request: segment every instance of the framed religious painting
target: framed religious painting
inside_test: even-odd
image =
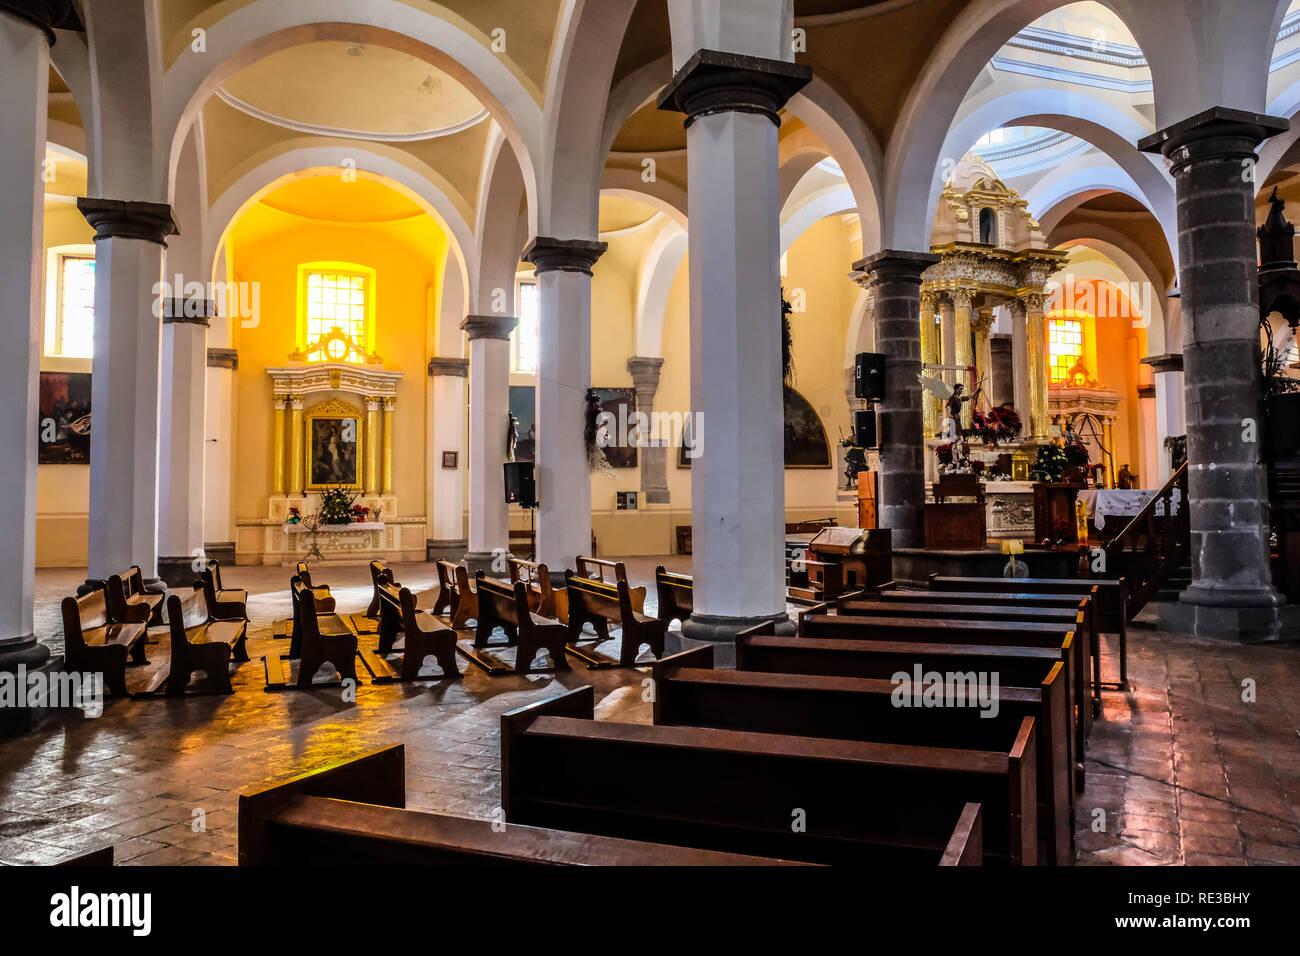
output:
[[[315,406],[304,414],[307,491],[320,491],[337,487],[361,491],[363,412],[358,408],[336,399]]]
[[[633,417],[636,411],[636,400],[635,389],[628,387],[614,388],[593,388],[600,402],[601,411],[610,415],[612,423],[606,435],[602,436],[604,456],[612,468],[638,468],[638,447],[635,443],[635,423]]]
[[[91,373],[42,371],[39,380],[38,464],[89,464],[90,456],[91,405]]]
[[[515,450],[515,461],[535,461],[537,432],[536,425],[536,403],[534,386],[513,386],[509,387],[509,411],[517,420],[518,438]],[[504,445],[506,438],[503,434],[500,438]]]

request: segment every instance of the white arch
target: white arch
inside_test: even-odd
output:
[[[686,191],[661,177],[650,183],[644,182],[637,171],[612,167],[604,169],[599,193],[633,199],[646,204],[670,217],[675,223],[683,228],[687,227],[688,203]]]
[[[469,251],[474,249],[473,236],[454,204],[429,179],[390,156],[372,150],[348,146],[333,145],[294,149],[280,154],[249,171],[221,194],[211,205],[206,225],[204,275],[213,275],[219,253],[229,229],[243,210],[283,181],[312,170],[326,169],[337,170],[347,160],[355,161],[357,172],[385,178],[398,185],[430,214],[449,237],[450,251],[461,264],[461,274],[471,289],[476,272],[470,270]]]
[[[600,152],[602,157],[607,157],[619,133],[632,115],[652,101],[672,77],[671,56],[665,55],[637,69],[620,80],[610,93],[604,118]]]
[[[1068,198],[1081,194],[1111,191],[1121,193],[1151,209],[1147,198],[1128,175],[1123,170],[1096,159],[1084,156],[1077,158],[1086,162],[1068,162],[1054,169],[1035,183],[1022,197],[1027,201],[1030,214],[1041,222],[1045,231],[1050,231],[1055,222],[1043,222],[1047,214]]]
[[[858,207],[851,190],[844,184],[830,186],[812,193],[792,207],[783,211],[781,230],[781,249],[783,254],[811,226],[828,216],[857,211]]]
[[[499,129],[495,129],[485,152],[484,167],[480,186],[474,257],[476,264],[476,278],[471,287],[473,293],[468,303],[471,314],[481,314],[498,305],[512,315],[515,311],[515,277],[527,236],[520,233],[520,206],[526,195],[522,174],[512,150],[506,148],[506,141]],[[493,301],[498,289],[503,291],[505,299],[500,303]],[[529,220],[525,215],[523,232],[527,232]]]
[[[658,357],[663,355],[663,330],[669,296],[676,276],[688,252],[689,240],[687,231],[674,223],[669,223],[658,234],[647,252],[639,277],[636,312],[636,356]]]
[[[853,306],[847,333],[844,367],[848,369],[854,367],[857,353],[866,351],[870,352],[875,350],[874,322],[867,321],[868,307],[873,299],[868,289],[861,289]]]
[[[542,119],[538,93],[506,59],[491,50],[486,36],[447,9],[439,17],[396,0],[256,0],[206,27],[206,52],[199,53],[187,46],[162,78],[161,134],[155,146],[158,169],[168,170],[168,197],[172,194],[175,165],[183,139],[203,102],[224,79],[246,65],[281,49],[307,42],[331,39],[366,42],[400,50],[430,62],[463,84],[483,102],[509,138],[524,174],[532,211],[536,208],[536,159],[542,152]]]

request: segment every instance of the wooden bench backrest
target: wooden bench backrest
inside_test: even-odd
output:
[[[222,582],[220,566],[217,559],[210,557],[206,559],[205,568],[211,575],[216,591],[224,590]]]
[[[627,580],[626,571],[624,563],[587,556],[578,556],[575,560],[575,568],[579,577],[610,583]]]
[[[566,570],[565,575],[566,587],[569,597],[570,614],[585,612],[590,615],[603,617],[607,620],[617,624],[634,619],[627,580],[621,579],[614,583],[577,576]]]
[[[693,612],[693,578],[688,575],[669,572],[661,565],[656,567],[655,574],[657,601],[657,614],[660,619],[670,619],[668,615],[686,618]]]
[[[1063,642],[1073,643],[1073,632],[1082,625],[1082,612],[1076,612],[1070,622],[1039,623],[1031,621],[967,620],[935,618],[925,619],[846,615],[802,614],[799,620],[799,637],[882,640],[929,640],[958,644],[980,644],[1042,646],[1061,646]]]
[[[454,567],[456,566],[445,560],[439,559],[435,563],[440,589],[448,593],[454,592],[456,587]]]
[[[191,589],[177,589],[170,594],[167,601],[169,625],[174,636],[177,636],[178,625],[181,637],[186,629],[196,627],[205,623],[210,619],[206,596],[202,587]]]
[[[546,564],[510,557],[508,561],[509,577],[511,582],[521,582],[530,588],[536,587],[543,600],[554,591],[550,581],[548,568]]]
[[[475,574],[479,606],[479,613],[482,618],[507,622],[523,629],[531,628],[532,620],[528,606],[525,587],[521,581],[508,585],[488,577],[481,570]]]
[[[308,566],[305,561],[299,561],[296,565],[296,576],[301,579],[302,583],[308,588],[313,588],[313,584]]]
[[[963,603],[967,604],[976,603],[987,607],[1016,606],[1054,608],[1074,607],[1081,603],[1095,600],[1097,589],[1093,587],[1088,594],[1062,594],[1058,595],[1018,592],[1009,584],[1007,590],[998,592],[889,590],[883,590],[870,599],[885,602],[912,603],[917,601]],[[848,597],[848,601],[859,600]]]
[[[592,720],[594,699],[589,687],[502,716],[502,804],[508,821],[660,842],[684,842],[703,847],[818,862],[847,862],[861,857],[863,843],[920,846],[938,854],[949,844],[953,825],[968,800],[984,804],[985,850],[999,848],[1030,865],[1037,859],[1035,722],[1029,717],[999,751],[961,750],[695,728],[653,726]],[[807,809],[808,832],[793,834],[789,821],[794,806]],[[663,780],[692,780],[692,787],[663,787]]]
[[[969,595],[969,603],[957,603],[919,600],[915,602],[852,600],[838,602],[839,615],[851,617],[896,617],[926,619],[943,619],[1066,623],[1073,627],[1086,617],[1087,599],[1081,599],[1066,607],[1036,607],[1029,605],[987,605],[978,603],[978,595]]]
[[[1127,607],[1128,591],[1127,580],[1123,578],[1114,579],[988,578],[944,576],[932,573],[929,582],[931,590],[958,592],[1000,592],[1013,591],[1036,594],[1063,594],[1084,596],[1095,594],[1098,612],[1109,615],[1117,614]]]
[[[61,604],[65,641],[84,645],[83,633],[87,631],[106,626],[109,622],[107,602],[104,586],[95,588],[79,598],[71,596],[64,597]]]
[[[301,575],[295,575],[291,580],[291,587],[294,598],[295,614],[295,631],[300,628],[302,640],[316,640],[320,637],[315,601],[311,591],[311,585],[302,579]]]
[[[143,593],[143,578],[141,569],[137,565],[133,565],[127,570],[110,575],[110,580],[120,580],[123,597],[129,597]]]

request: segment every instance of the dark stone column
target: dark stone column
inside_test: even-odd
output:
[[[924,270],[941,260],[934,254],[884,250],[853,265],[854,272],[865,274],[873,294],[876,350],[886,357],[885,396],[880,409],[880,527],[890,529],[893,548],[921,548],[924,542],[924,450],[922,418],[920,311],[920,286]]]
[[[1192,583],[1179,599],[1194,609],[1234,609],[1230,612],[1192,610],[1191,623],[1197,632],[1240,635],[1265,623],[1236,611],[1274,608],[1283,601],[1272,585],[1269,561],[1266,469],[1261,462],[1262,423],[1254,171],[1258,143],[1288,128],[1286,120],[1217,107],[1143,139],[1140,149],[1163,154],[1176,182],[1184,336],[1185,390],[1188,445]]]

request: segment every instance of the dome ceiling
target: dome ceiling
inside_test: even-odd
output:
[[[376,46],[322,40],[273,53],[239,72],[224,83],[217,95],[231,105],[265,121],[304,132],[390,141],[412,141],[455,132],[486,117],[486,111],[473,94],[449,75],[410,54]]]

